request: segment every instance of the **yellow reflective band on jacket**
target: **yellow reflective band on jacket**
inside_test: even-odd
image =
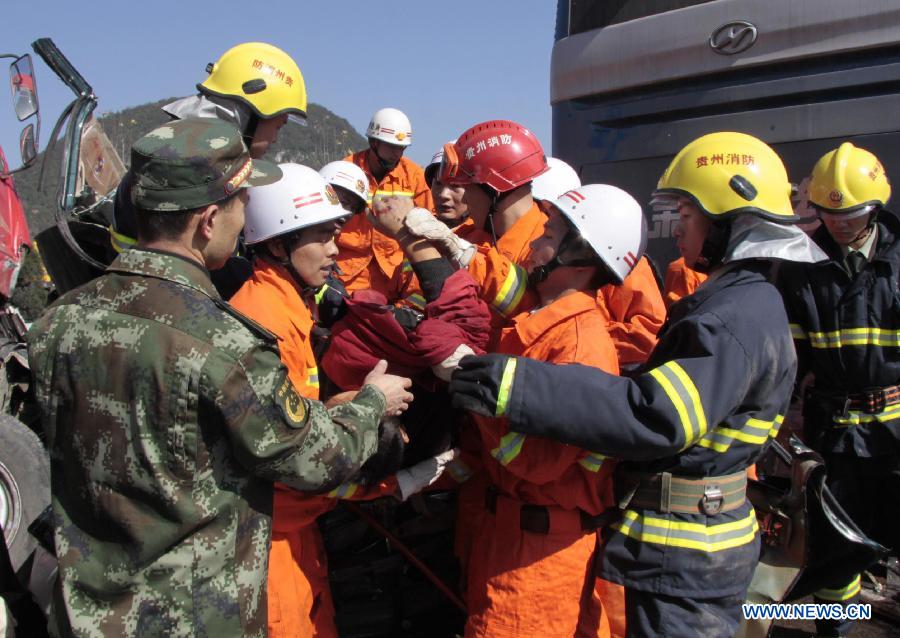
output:
[[[507,409],[508,403],[512,388],[516,367],[516,358],[509,358],[504,368],[499,389],[495,414],[496,418],[505,415]]]
[[[316,367],[309,367],[307,370],[307,377],[306,384],[311,387],[318,388],[320,387],[319,381],[318,368]]]
[[[111,226],[109,228],[111,244],[115,251],[119,253],[132,248],[137,245],[137,240],[126,235],[119,233]]]
[[[315,304],[317,305],[321,304],[322,301],[329,288],[328,284],[323,284],[316,293],[314,297]]]
[[[524,434],[514,432],[510,432],[503,436],[498,447],[491,450],[491,455],[498,461],[505,466],[512,462],[521,452],[522,447],[526,438]]]
[[[447,473],[451,476],[452,479],[458,483],[465,483],[475,472],[464,462],[460,459],[456,458],[446,468]]]
[[[792,338],[796,340],[804,340],[808,339],[807,334],[799,324],[792,323],[789,324]]]
[[[581,466],[591,472],[598,472],[601,468],[604,462],[609,457],[596,453],[590,453],[585,457],[577,461]]]
[[[352,497],[355,494],[359,487],[358,483],[349,482],[341,485],[327,493],[327,496],[334,498],[344,499]]]
[[[736,429],[719,426],[705,435],[697,444],[703,447],[722,453],[727,452],[734,441],[738,441],[755,445],[762,445],[771,437],[776,436],[785,416],[779,415],[771,421],[765,421],[752,418],[748,418],[743,429]]]
[[[831,602],[843,602],[850,599],[859,594],[861,587],[861,579],[858,574],[851,583],[845,587],[837,589],[824,589],[820,590],[814,594],[815,598]]]
[[[524,268],[512,263],[510,269],[502,286],[491,304],[498,312],[507,317],[514,312],[522,298],[527,286],[527,273]]]
[[[660,384],[675,408],[681,422],[685,437],[685,449],[706,434],[708,427],[705,415],[697,388],[682,367],[676,361],[671,361],[649,372],[651,376]]]
[[[810,332],[806,334],[812,348],[820,349],[837,348],[848,346],[861,346],[870,345],[884,347],[900,347],[900,330],[894,330],[866,327],[849,328],[828,332]]]
[[[404,273],[408,273],[413,271],[413,268],[410,262],[406,259],[402,262],[402,272]]]
[[[405,298],[405,301],[410,304],[419,309],[424,310],[426,305],[427,305],[427,301],[423,295],[416,293],[414,293]]]
[[[882,412],[871,414],[859,411],[849,410],[846,416],[834,416],[832,421],[836,424],[847,427],[857,425],[874,422],[886,423],[900,418],[900,403],[886,407]]]
[[[381,197],[400,196],[412,198],[415,196],[415,193],[411,191],[407,191],[399,190],[395,191],[381,190],[376,190],[373,197]]]
[[[612,525],[614,530],[641,542],[696,550],[711,553],[732,549],[753,542],[758,530],[758,525],[755,513],[751,508],[747,515],[742,519],[730,522],[710,525],[675,521],[648,515],[643,515],[633,510],[625,510],[622,520]]]

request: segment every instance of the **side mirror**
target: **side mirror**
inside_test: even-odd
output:
[[[35,129],[33,124],[28,124],[26,128],[21,133],[19,146],[23,167],[31,165],[35,161],[37,154],[35,135]]]
[[[10,79],[13,101],[16,114],[19,121],[23,121],[38,113],[39,109],[34,71],[30,55],[25,54],[14,61],[10,66]]]

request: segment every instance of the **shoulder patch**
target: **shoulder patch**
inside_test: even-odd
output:
[[[297,393],[289,378],[285,377],[284,381],[278,390],[276,396],[276,400],[289,426],[299,429],[305,426],[308,419],[309,412],[306,399]]]

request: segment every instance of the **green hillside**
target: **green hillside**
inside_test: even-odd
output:
[[[356,132],[347,120],[316,104],[310,104],[308,126],[287,125],[281,130],[278,143],[267,153],[267,159],[279,162],[295,162],[305,164],[317,169],[329,161],[342,158],[348,153],[366,147],[365,139]],[[32,235],[55,223],[54,218],[61,167],[61,143],[57,143],[46,166],[43,184],[38,190],[38,183],[43,153],[34,166],[16,175],[17,189],[26,211]],[[148,131],[170,119],[159,108],[175,99],[175,97],[114,112],[106,113],[99,117],[104,129],[123,160],[128,163],[128,150],[133,142]]]

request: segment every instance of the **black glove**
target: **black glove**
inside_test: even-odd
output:
[[[478,356],[467,356],[461,359],[458,367],[454,372],[448,389],[454,407],[474,412],[488,417],[503,416],[506,412],[506,405],[511,394],[514,369],[516,358],[496,353]],[[509,380],[501,398],[501,388],[505,372]],[[498,414],[498,401],[501,409]]]

